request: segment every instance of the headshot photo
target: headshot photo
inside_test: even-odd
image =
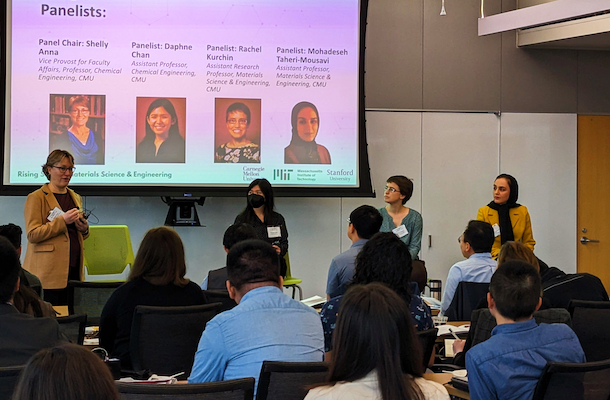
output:
[[[136,163],[185,163],[185,132],[186,110],[186,98],[178,98],[137,97],[136,102]]]
[[[326,147],[315,142],[319,131],[320,123],[320,118],[318,110],[316,106],[309,102],[304,101],[295,105],[292,110],[291,116],[292,136],[290,144],[285,149],[285,164],[331,164],[331,159],[330,154]]]
[[[226,99],[216,98],[215,103],[215,163],[260,163],[261,105],[261,99]]]
[[[105,95],[63,94],[50,94],[50,101],[49,150],[60,149],[69,151],[74,157],[74,164],[87,165],[104,164],[105,152]]]

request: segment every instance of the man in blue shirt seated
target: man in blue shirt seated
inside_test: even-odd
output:
[[[586,362],[585,356],[576,334],[565,324],[537,324],[531,315],[540,307],[542,300],[540,276],[534,267],[524,261],[508,261],[499,266],[491,279],[490,290],[487,296],[490,311],[498,325],[493,329],[491,338],[473,347],[466,355],[466,361],[471,399],[475,400],[484,399],[531,399],[541,373],[547,362],[552,361],[574,363]]]
[[[441,311],[444,315],[451,304],[457,287],[460,282],[468,282],[489,283],[496,267],[496,261],[491,258],[491,251],[494,241],[494,234],[492,226],[488,223],[483,221],[471,220],[463,234],[458,239],[461,252],[466,259],[455,264],[450,268],[445,286],[445,290],[442,298]]]
[[[364,245],[373,235],[379,231],[383,222],[383,218],[377,209],[368,205],[363,205],[352,211],[348,220],[347,236],[352,242],[351,248],[333,258],[330,265],[327,282],[327,300],[345,293],[347,285],[353,277],[355,266],[355,259],[358,254]]]
[[[251,225],[244,223],[232,224],[227,228],[223,236],[223,248],[226,254],[236,243],[245,240],[258,238],[257,233]],[[226,272],[226,266],[218,269],[209,271],[201,286],[203,290],[221,291],[226,293],[227,270]]]
[[[209,382],[251,377],[258,379],[263,360],[304,362],[322,361],[324,340],[320,318],[315,310],[291,298],[283,293],[283,280],[280,274],[280,267],[277,253],[271,245],[258,239],[253,239],[234,244],[227,256],[227,268],[228,276],[227,287],[230,297],[239,304],[233,309],[220,313],[208,322],[200,340],[196,354],[192,371],[188,379],[189,383]]]

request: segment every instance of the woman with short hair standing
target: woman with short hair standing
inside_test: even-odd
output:
[[[384,190],[384,199],[387,205],[379,210],[383,218],[383,222],[380,231],[383,232],[392,232],[398,236],[401,240],[409,246],[409,252],[413,260],[419,259],[418,254],[421,248],[421,243],[423,227],[423,222],[421,214],[414,210],[404,205],[411,198],[413,191],[413,182],[407,177],[400,175],[396,175],[388,178]]]
[[[83,214],[81,197],[68,187],[74,171],[74,157],[67,150],[52,150],[41,170],[50,181],[28,195],[24,208],[26,231],[28,242],[23,268],[37,276],[41,281],[44,292],[44,299],[54,305],[66,305],[68,300],[67,285],[68,280],[83,280],[83,240],[87,238],[89,233],[88,223]]]

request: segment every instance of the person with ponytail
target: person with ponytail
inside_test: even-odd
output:
[[[516,180],[513,176],[506,174],[500,174],[494,182],[493,189],[493,200],[487,205],[478,210],[477,220],[483,221],[492,225],[495,238],[491,253],[493,259],[497,259],[498,255],[503,244],[509,241],[520,241],[533,251],[536,242],[533,237],[530,216],[526,207],[517,203],[518,195],[518,184]]]
[[[284,257],[288,250],[288,233],[285,220],[283,216],[274,210],[274,196],[272,187],[268,180],[263,178],[252,181],[248,187],[246,208],[235,218],[234,224],[238,224],[245,223],[251,225],[257,233],[259,239],[263,240],[271,244],[279,256],[280,260],[281,275],[285,277],[287,268]]]
[[[450,400],[446,390],[441,384],[422,378],[423,370],[421,345],[417,337],[406,302],[391,289],[380,283],[371,283],[367,285],[352,285],[344,296],[338,318],[333,344],[335,351],[330,364],[328,382],[310,390],[304,400],[320,400],[343,399],[361,400],[368,399],[391,400]]]

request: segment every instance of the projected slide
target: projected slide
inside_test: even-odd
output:
[[[8,5],[7,60],[7,98],[4,185],[38,185],[47,181],[39,168],[53,148],[67,149],[76,157],[76,167],[71,185],[146,186],[240,186],[262,176],[278,186],[356,187],[359,183],[359,2],[355,0],[267,0],[263,1],[175,0],[138,0],[50,1],[14,0]]]

